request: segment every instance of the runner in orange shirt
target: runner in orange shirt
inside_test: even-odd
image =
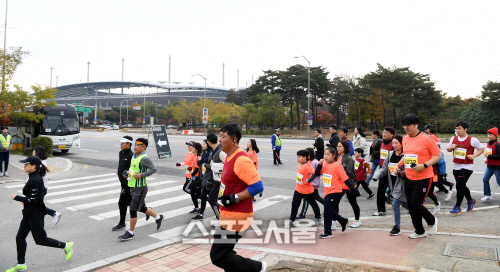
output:
[[[201,144],[199,143],[194,143],[193,146],[192,152],[193,156],[188,169],[192,169],[191,175],[192,179],[190,190],[190,193],[193,204],[196,207],[191,211],[189,212],[190,214],[195,213],[199,213],[200,209],[198,205],[198,196],[201,195],[197,192],[201,185],[200,172],[200,168],[197,160],[201,160],[202,148]]]
[[[183,189],[186,193],[190,194],[191,182],[191,169],[189,169],[191,163],[194,156],[192,152],[193,148],[194,142],[190,141],[191,142],[186,142],[187,148],[188,146],[188,151],[185,156],[184,162],[182,163],[176,163],[176,167],[184,166],[185,168],[185,172],[186,180]]]

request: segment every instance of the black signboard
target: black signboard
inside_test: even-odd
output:
[[[155,125],[152,128],[153,135],[156,148],[158,155],[158,159],[168,158],[172,157],[171,150],[169,144],[165,126]]]

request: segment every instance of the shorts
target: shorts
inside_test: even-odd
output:
[[[130,188],[131,201],[130,206],[130,211],[140,211],[142,207],[146,206],[145,202],[145,198],[147,194],[148,190],[148,186],[142,186],[144,187]]]

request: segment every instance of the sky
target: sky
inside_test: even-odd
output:
[[[500,81],[500,1],[371,1],[220,0],[151,0],[147,1],[105,0],[68,1],[64,0],[10,0],[8,4],[7,47],[20,46],[29,53],[11,81],[27,89],[33,84],[49,85],[52,71],[52,86],[63,85],[87,81],[87,70],[90,82],[122,80],[122,59],[124,59],[124,80],[137,81],[168,81],[169,59],[171,55],[171,82],[203,84],[203,78],[191,76],[197,73],[207,78],[207,85],[222,86],[222,65],[225,64],[225,87],[237,87],[237,70],[239,70],[239,87],[249,86],[265,70],[283,70],[295,64],[308,65],[304,59],[293,57],[303,55],[311,62],[311,66],[323,66],[330,74],[330,79],[339,74],[359,77],[377,69],[377,62],[386,67],[410,67],[413,72],[429,74],[437,89],[445,92],[450,96],[474,97],[479,95],[487,80]],[[0,0],[0,25],[5,21],[5,0]]]

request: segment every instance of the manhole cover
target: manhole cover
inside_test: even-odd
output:
[[[444,251],[443,255],[448,256],[466,258],[470,259],[499,261],[498,255],[499,249],[494,247],[474,246],[459,244],[448,243]]]

